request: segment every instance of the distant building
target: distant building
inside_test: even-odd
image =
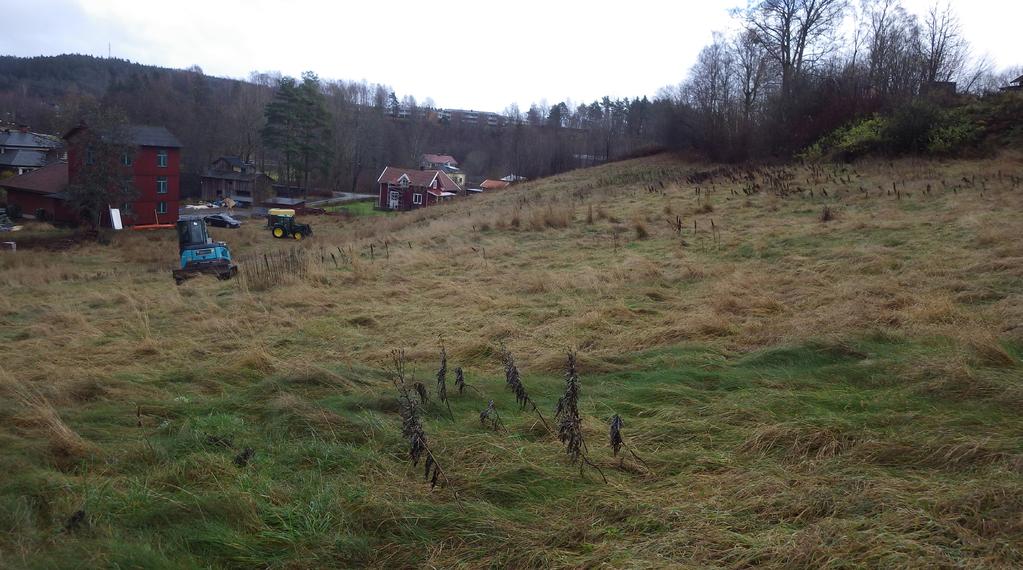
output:
[[[508,187],[511,183],[504,180],[500,180],[486,179],[480,184],[480,188],[484,191],[490,191],[503,189]]]
[[[78,215],[69,207],[65,191],[68,185],[68,163],[63,161],[58,161],[18,176],[11,177],[0,181],[0,188],[6,192],[7,207],[16,207],[24,216],[46,221],[67,222],[77,222]]]
[[[438,169],[441,170],[451,178],[460,188],[464,189],[466,185],[466,174],[460,169],[456,167],[444,165]]]
[[[464,189],[466,185],[466,176],[464,172],[458,168],[458,162],[454,157],[449,155],[433,154],[423,154],[420,158],[420,168],[431,170],[441,170],[451,178],[458,186],[460,191]]]
[[[957,93],[957,83],[953,81],[925,81],[920,83],[920,95],[925,98],[930,99],[933,101],[945,102],[953,100]]]
[[[122,167],[131,171],[136,197],[130,203],[110,206],[121,209],[121,217],[125,225],[177,222],[180,197],[180,153],[182,146],[178,139],[164,127],[132,125],[126,128],[130,144],[135,147],[132,155],[122,157]],[[88,151],[81,136],[89,128],[83,124],[72,129],[64,136],[68,151],[68,182],[73,185],[81,178],[83,169],[91,167]]]
[[[460,193],[461,189],[446,173],[440,170],[420,170],[386,167],[378,179],[378,208],[386,210],[411,210],[433,205],[456,196]]]
[[[240,205],[249,206],[262,203],[268,199],[275,196],[273,189],[273,180],[267,175],[259,171],[253,163],[243,161],[240,157],[230,156],[222,156],[212,162],[200,179],[202,199],[206,201],[217,201],[230,198]]]
[[[1023,74],[1021,76],[1009,82],[1009,85],[1001,88],[999,88],[1003,91],[1019,91],[1023,90]]]
[[[485,125],[493,128],[503,126],[509,122],[507,118],[497,113],[470,110],[456,109],[438,109],[426,116],[431,119],[444,124],[471,126]]]
[[[31,132],[24,126],[16,128],[6,128],[0,129],[0,177],[7,175],[21,175],[57,161],[61,158],[67,158],[63,151],[63,144],[59,138],[54,136]]]
[[[427,153],[422,155],[420,158],[420,167],[426,169],[438,169],[444,166],[453,167],[457,168],[459,163],[452,155],[432,154]]]
[[[305,197],[309,190],[301,187],[282,184],[273,184],[271,194],[263,199],[259,203],[264,206],[274,208],[292,208],[297,209],[305,207],[307,201]]]
[[[510,174],[502,178],[499,180],[506,182],[512,183],[523,182],[528,179],[525,177],[513,174]]]

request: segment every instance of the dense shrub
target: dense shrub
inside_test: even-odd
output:
[[[941,107],[929,102],[917,100],[898,107],[889,115],[875,115],[852,122],[824,136],[801,153],[801,158],[809,160],[832,159],[850,160],[870,154],[899,155],[911,154],[956,155],[974,153],[991,146],[1001,146],[1023,142],[1023,97],[1012,92],[970,101],[954,107]]]
[[[819,140],[804,151],[801,156],[805,159],[816,160],[830,156],[845,160],[850,160],[877,151],[884,146],[886,132],[888,128],[888,119],[882,116],[876,115],[869,118],[852,123],[836,130]]]
[[[894,154],[918,153],[927,149],[932,129],[942,121],[942,112],[932,104],[924,102],[913,102],[896,109],[888,123],[882,137],[884,146],[889,153]]]
[[[931,129],[928,135],[927,148],[928,153],[943,155],[953,154],[977,145],[984,131],[983,125],[965,112],[955,110],[945,114],[942,121]]]

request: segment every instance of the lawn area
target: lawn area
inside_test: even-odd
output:
[[[1023,220],[1022,158],[1008,155],[989,160],[865,162],[852,165],[746,167],[688,163],[663,155],[571,172],[482,197],[384,217],[317,218],[309,240],[275,240],[254,224],[213,233],[230,245],[242,269],[235,280],[195,279],[176,287],[169,274],[178,256],[173,232],[118,233],[111,244],[0,253],[0,469],[0,543],[0,568],[683,567],[1019,567],[1023,562]],[[433,488],[422,458],[413,466],[393,358],[394,349],[405,350],[405,387],[429,397],[415,407],[429,451],[444,473]],[[578,354],[578,409],[586,463],[573,462],[559,438],[555,410],[565,393],[567,352]],[[616,456],[609,443],[609,423],[618,415],[626,447]],[[526,402],[510,390],[504,349],[511,353]],[[288,259],[287,270],[258,274],[276,259]],[[479,419],[492,401],[498,425]]]
[[[375,216],[393,214],[393,212],[374,209],[374,201],[361,201],[342,204],[325,208],[326,210],[336,212],[345,212],[357,216]]]

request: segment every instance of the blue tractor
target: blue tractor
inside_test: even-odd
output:
[[[222,280],[227,280],[237,274],[237,265],[232,264],[231,254],[226,242],[213,242],[208,235],[207,226],[203,216],[186,216],[178,219],[176,226],[179,241],[179,248],[181,263],[180,268],[173,271],[175,282],[179,285],[186,280],[201,273],[213,274]]]

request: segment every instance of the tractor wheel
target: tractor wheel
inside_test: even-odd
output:
[[[304,234],[300,231],[296,231],[294,232],[293,233],[293,237],[294,239],[299,241],[303,239],[304,239]]]
[[[272,235],[276,238],[283,238],[285,235],[285,231],[283,228],[279,227],[275,227],[272,231]]]

